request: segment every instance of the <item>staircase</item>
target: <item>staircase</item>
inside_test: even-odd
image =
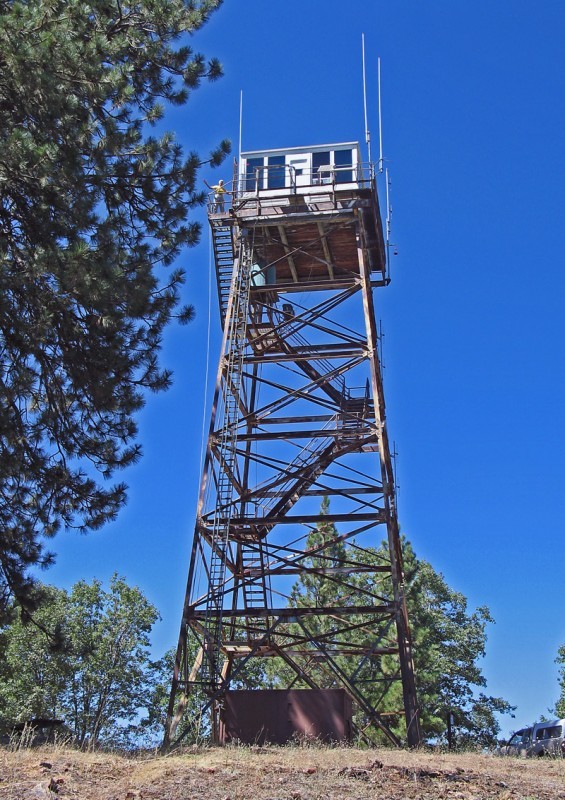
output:
[[[212,241],[217,281],[221,324],[223,329],[225,322],[235,257],[233,234],[233,222],[229,219],[210,219],[212,235]]]
[[[309,377],[313,380],[320,380],[320,388],[327,393],[336,404],[340,404],[345,390],[345,378],[340,374],[327,378],[335,371],[335,367],[328,359],[320,358],[312,358],[308,362],[300,361],[296,365]],[[300,348],[302,353],[306,352],[310,346],[315,351],[315,347],[305,339],[298,330],[298,326],[291,322],[285,322],[284,313],[275,308],[274,314],[282,332],[282,347],[287,352]]]
[[[268,592],[265,575],[266,567],[264,555],[264,543],[259,540],[254,542],[252,547],[248,545],[242,545],[241,554],[242,588],[244,607],[250,613],[247,617],[247,627],[248,637],[250,642],[262,637],[267,630],[268,622],[265,616],[253,616],[253,610],[263,610],[269,607]]]
[[[367,420],[373,418],[373,413],[372,404],[367,390],[365,396],[359,397],[351,397],[344,399],[338,423],[341,430],[341,442],[352,442],[358,439],[362,440],[366,438],[367,430]]]

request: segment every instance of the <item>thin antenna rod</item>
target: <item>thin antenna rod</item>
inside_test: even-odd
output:
[[[387,277],[390,277],[390,242],[391,224],[392,210],[390,200],[390,184],[389,171],[387,167],[385,172],[386,190],[386,251],[387,273]]]
[[[363,32],[362,37],[362,59],[363,81],[364,116],[365,122],[365,139],[367,147],[369,164],[371,165],[371,156],[370,133],[368,125],[367,105],[366,84],[365,50],[365,38]]]
[[[243,92],[244,91],[240,90],[240,109],[239,132],[239,161],[241,164],[242,142],[242,134],[243,112]]]
[[[383,171],[383,154],[382,131],[382,122],[381,99],[381,60],[379,56],[378,61],[378,107],[379,129],[379,172],[382,173]]]
[[[387,167],[385,172],[386,184],[386,204],[387,208],[386,223],[387,245],[390,238],[390,233],[391,217],[392,211],[390,203],[390,193],[389,189],[390,185],[389,171]]]

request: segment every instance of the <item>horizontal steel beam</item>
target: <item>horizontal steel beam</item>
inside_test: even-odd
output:
[[[198,611],[194,609],[188,609],[186,619],[189,625],[191,619],[198,620],[221,617],[227,625],[231,618],[240,617],[271,617],[288,622],[307,616],[335,616],[339,617],[363,614],[370,615],[394,615],[394,608],[392,604],[386,605],[328,607],[266,608],[250,608],[224,609],[218,610],[214,609]]]
[[[387,647],[373,648],[365,646],[353,649],[334,649],[326,648],[326,652],[322,653],[313,649],[290,649],[286,647],[283,648],[286,654],[294,658],[299,657],[308,658],[314,660],[323,660],[327,657],[337,658],[341,656],[352,657],[363,657],[367,658],[380,657],[384,655],[394,655],[398,654],[398,647]],[[252,646],[239,643],[234,644],[228,643],[222,644],[222,650],[236,658],[242,658],[251,653]],[[259,648],[254,653],[255,656],[264,657],[276,657],[280,656],[279,650],[268,646]]]
[[[288,429],[281,431],[275,431],[263,433],[248,433],[238,434],[236,438],[238,442],[249,441],[260,441],[283,440],[324,438],[349,439],[356,438],[362,440],[359,444],[376,442],[377,433],[375,428],[369,428],[365,427],[361,429],[343,427],[335,429],[324,429],[324,428],[305,430]],[[218,436],[215,432],[214,436]]]
[[[337,214],[335,208],[324,210],[292,212],[288,204],[277,202],[277,198],[268,199],[262,198],[260,202],[261,211],[268,209],[277,209],[275,213],[270,214],[260,213],[259,215],[236,212],[238,223],[245,228],[257,228],[265,227],[269,228],[274,224],[279,225],[282,219],[286,221],[291,220],[292,225],[311,225],[313,220],[319,219],[331,223],[327,233],[330,233],[334,224],[343,227],[345,222],[348,226],[355,222],[353,208],[347,209],[341,208]],[[285,207],[285,214],[282,218],[279,209]]]
[[[326,291],[346,289],[355,284],[360,283],[359,275],[352,275],[345,278],[341,277],[333,280],[326,278],[316,281],[302,281],[298,283],[282,283],[251,287],[251,297],[256,294],[267,294],[271,293],[282,294],[298,292],[304,293],[322,290]]]
[[[386,522],[386,513],[383,508],[369,513],[363,512],[357,512],[337,514],[327,513],[329,514],[299,515],[247,516],[233,517],[229,520],[231,529],[243,526],[261,525],[266,527],[278,524],[315,524],[321,522],[354,522],[373,521],[377,523]],[[221,526],[228,523],[228,518],[220,518],[217,523]],[[203,521],[214,512],[210,512],[210,515],[203,515],[202,520]],[[204,531],[208,532],[204,526]]]
[[[316,349],[305,350],[301,352],[294,350],[291,352],[286,352],[271,350],[259,355],[244,356],[244,364],[263,363],[295,362],[302,361],[310,361],[322,359],[353,358],[369,356],[366,348],[349,348],[346,350],[338,351],[320,348]]]
[[[317,576],[320,575],[330,575],[370,573],[382,572],[385,573],[390,573],[391,569],[388,565],[378,564],[371,565],[363,564],[357,565],[350,565],[346,567],[324,568],[298,566],[294,567],[288,566],[265,568],[263,575],[282,575],[305,574]],[[319,553],[314,553],[313,556],[318,558],[324,557],[323,550]],[[303,557],[312,557],[311,553],[305,553]],[[329,560],[332,556],[326,556]]]
[[[344,495],[353,497],[364,494],[373,494],[380,495],[384,492],[381,485],[359,487],[346,485],[342,487],[326,487],[319,489],[309,489],[301,493],[301,496],[317,496],[322,497],[327,496],[342,496]],[[282,491],[268,490],[270,491],[250,490],[244,499],[252,499],[276,497],[281,496]]]

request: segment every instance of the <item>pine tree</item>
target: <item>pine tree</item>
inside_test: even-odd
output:
[[[37,606],[37,593],[28,571],[30,565],[48,566],[53,558],[44,544],[62,526],[94,530],[115,517],[127,497],[124,483],[112,483],[116,472],[140,458],[135,415],[143,404],[145,391],[162,391],[169,386],[172,375],[158,364],[163,329],[174,315],[188,322],[192,308],[177,310],[183,271],[169,268],[184,247],[197,243],[200,225],[186,218],[206,197],[195,187],[200,159],[194,152],[185,155],[172,134],[152,135],[151,128],[164,114],[163,102],[182,106],[202,80],[219,78],[222,69],[216,59],[208,61],[185,43],[206,21],[222,0],[142,0],[133,4],[116,0],[0,0],[0,616],[15,595],[25,614]],[[217,166],[230,149],[224,140],[208,159]]]
[[[559,648],[556,662],[559,667],[559,678],[560,696],[555,707],[555,712],[559,718],[565,718],[565,645],[563,645]]]
[[[417,557],[409,541],[403,540],[403,550],[406,593],[413,643],[413,654],[423,735],[429,740],[443,740],[446,731],[447,715],[453,713],[457,745],[478,744],[483,746],[494,745],[500,726],[496,715],[510,713],[515,709],[504,699],[487,695],[482,691],[487,683],[479,665],[486,648],[486,625],[494,622],[486,606],[469,612],[466,596],[450,588],[442,575],[427,562]],[[291,590],[291,605],[326,606],[365,605],[374,602],[376,596],[385,597],[387,587],[379,586],[374,573],[359,571],[355,574],[344,572],[325,574],[322,569],[352,563],[378,564],[386,559],[388,546],[383,542],[379,548],[357,546],[354,540],[343,542],[333,523],[322,523],[309,535],[308,546],[312,553],[306,563],[310,571],[303,574]],[[384,704],[377,701],[379,694],[378,684],[371,690],[372,683],[378,675],[372,660],[367,660],[358,671],[357,678],[382,711],[392,711],[402,707],[401,687],[398,683],[387,696]],[[290,670],[275,659],[269,669],[271,685],[286,685],[293,677]],[[350,632],[350,642],[362,643],[378,637],[379,632],[365,627]],[[331,616],[321,621],[312,633],[326,635],[333,630]],[[392,656],[382,656],[380,670],[393,673],[395,668]],[[330,687],[333,680],[320,669],[315,677],[319,685]],[[321,509],[324,514],[329,511],[329,500],[325,497]],[[398,734],[402,736],[402,723],[399,718]]]
[[[0,731],[8,733],[14,724],[36,718],[56,718],[64,721],[66,732],[79,747],[100,742],[107,744],[133,744],[144,728],[144,723],[151,717],[154,694],[159,683],[160,665],[151,661],[149,655],[149,634],[159,614],[138,588],[129,586],[124,579],[114,575],[107,590],[99,581],[75,583],[70,592],[45,586],[45,600],[35,615],[35,624],[23,624],[20,614],[15,613],[12,623],[4,628],[0,641]]]
[[[428,738],[442,740],[445,736],[448,713],[453,715],[455,740],[457,745],[462,747],[468,745],[493,746],[500,729],[498,715],[512,714],[514,707],[504,699],[485,694],[486,681],[480,663],[486,652],[487,625],[495,622],[487,606],[482,606],[470,611],[466,596],[450,587],[442,574],[435,570],[430,563],[417,557],[410,542],[405,539],[403,545],[408,607],[413,640],[413,648],[418,696],[421,711],[423,731]]]
[[[298,605],[312,605],[318,607],[325,607],[330,600],[334,603],[341,586],[340,578],[333,576],[331,570],[341,566],[346,558],[346,548],[343,542],[339,539],[339,535],[334,523],[323,520],[309,533],[306,544],[306,550],[311,554],[308,559],[308,566],[311,571],[304,573],[301,577],[300,583],[294,586],[290,599]],[[324,496],[320,508],[320,514],[325,517],[328,513],[330,504],[329,497]]]

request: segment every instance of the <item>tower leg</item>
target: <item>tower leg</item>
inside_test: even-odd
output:
[[[420,747],[421,737],[410,632],[404,587],[404,576],[402,554],[396,506],[396,490],[390,449],[386,425],[386,415],[382,374],[378,351],[378,340],[370,274],[366,264],[362,242],[362,231],[358,227],[357,236],[357,248],[362,286],[363,300],[367,337],[370,353],[372,391],[375,402],[375,418],[380,431],[379,442],[379,452],[381,476],[386,517],[387,535],[391,564],[391,572],[395,606],[395,616],[402,681],[407,742],[410,747]]]

